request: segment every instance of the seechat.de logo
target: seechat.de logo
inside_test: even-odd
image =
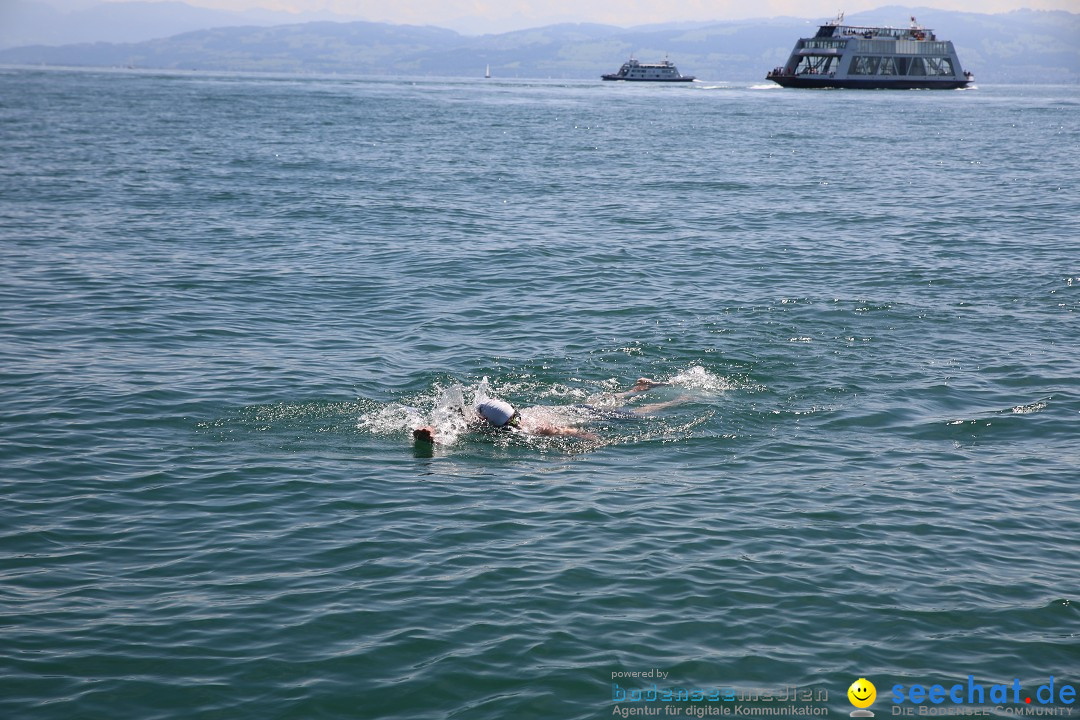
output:
[[[864,678],[860,678],[851,684],[848,690],[848,697],[850,702],[856,709],[850,713],[850,717],[874,717],[874,713],[866,709],[872,705],[876,698],[876,688],[870,681]]]

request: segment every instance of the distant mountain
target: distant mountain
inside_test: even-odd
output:
[[[20,47],[0,51],[0,63],[249,71],[477,77],[488,64],[494,77],[593,79],[616,69],[631,54],[645,61],[669,56],[683,72],[707,80],[749,81],[762,78],[767,70],[785,61],[796,39],[813,32],[820,19],[777,18],[768,20],[650,26],[623,28],[602,25],[566,24],[474,38],[441,28],[359,22],[341,23],[322,22],[266,27],[227,27],[190,32],[145,42]],[[940,38],[955,41],[962,64],[984,82],[1080,82],[1080,15],[1061,11],[1021,11],[992,15],[893,6],[845,17],[846,23],[903,26],[911,14],[917,16],[921,24],[936,30]]]
[[[0,0],[0,48],[34,45],[55,45],[104,42],[121,43],[136,43],[192,31],[231,26],[270,26],[312,21],[353,19],[327,13],[306,13],[301,15],[261,10],[230,12],[192,6],[181,2],[125,2],[91,3],[65,11],[44,0]]]

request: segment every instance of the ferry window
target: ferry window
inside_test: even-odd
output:
[[[928,75],[950,76],[954,74],[950,58],[926,58],[926,67]]]
[[[910,59],[910,65],[906,74],[913,76],[921,76],[927,74],[922,58],[917,57]]]
[[[887,57],[881,59],[881,63],[879,67],[879,74],[884,75],[893,75],[897,74],[894,62],[894,58]]]
[[[869,39],[865,40],[857,40],[858,45],[856,47],[857,51],[875,54],[890,53],[895,51],[896,45],[894,41],[890,40],[884,40]]]
[[[865,75],[872,75],[877,73],[878,65],[880,58],[872,56],[857,56],[853,58],[850,71],[850,74]]]
[[[847,39],[811,39],[805,41],[803,47],[813,49],[826,49],[841,48],[845,47],[847,43]]]
[[[800,61],[796,69],[796,74],[826,74],[834,71],[837,58],[833,56],[804,56]]]

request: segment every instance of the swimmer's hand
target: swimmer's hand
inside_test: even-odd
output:
[[[418,442],[431,444],[435,444],[436,440],[434,434],[434,429],[428,425],[424,427],[418,428],[413,431],[413,437],[415,442]]]
[[[669,383],[658,381],[643,377],[640,377],[627,393],[632,393],[643,392],[651,389],[655,387],[664,386]]]

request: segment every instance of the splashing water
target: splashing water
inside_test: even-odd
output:
[[[422,411],[415,407],[398,403],[393,403],[360,416],[357,428],[378,435],[386,435],[395,434],[405,430],[410,430],[425,424]]]
[[[1045,399],[1028,404],[1015,406],[1010,411],[1015,414],[1029,414],[1041,411],[1047,408],[1048,403]]]
[[[357,425],[358,429],[377,435],[395,435],[427,426],[433,427],[437,435],[444,444],[453,444],[461,434],[467,431],[470,423],[477,418],[473,407],[490,396],[488,380],[484,378],[476,387],[468,388],[456,383],[446,388],[436,384],[430,393],[412,398],[412,404],[392,403],[361,415]],[[472,394],[472,402],[465,402],[466,393]]]
[[[708,392],[726,392],[736,388],[735,383],[725,377],[712,373],[700,366],[693,366],[686,370],[677,374],[668,381],[671,385]]]
[[[662,386],[650,393],[627,394],[625,382],[614,379],[601,380],[594,391],[559,383],[546,385],[533,381],[527,376],[501,381],[496,388],[487,376],[472,386],[455,383],[445,387],[435,384],[430,391],[362,413],[357,428],[375,435],[390,436],[405,434],[422,427],[432,427],[441,445],[452,445],[477,425],[475,406],[491,398],[514,398],[526,429],[547,425],[596,428],[604,437],[590,443],[594,446],[661,438],[669,441],[688,434],[691,429],[700,425],[700,416],[689,422],[657,417],[669,407],[676,407],[671,413],[680,414],[678,406],[699,404],[712,394],[736,389],[735,382],[698,366],[693,366],[666,379],[660,379]],[[519,440],[551,445],[551,439],[538,440],[527,433],[513,433]],[[535,405],[519,405],[516,399],[526,396],[542,402]],[[504,443],[510,441],[509,435],[498,439]],[[661,407],[660,411],[649,411],[653,407]],[[656,405],[651,400],[665,400]],[[571,383],[583,382],[572,378]]]

